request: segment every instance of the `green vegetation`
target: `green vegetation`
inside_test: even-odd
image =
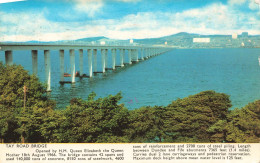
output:
[[[238,143],[245,142],[260,142],[260,100],[251,103],[240,109],[228,110],[231,106],[231,102],[228,95],[211,91],[205,91],[198,94],[174,101],[166,107],[162,106],[148,106],[133,110],[129,110],[122,104],[118,104],[122,97],[120,93],[116,95],[96,99],[95,93],[91,93],[87,100],[77,98],[71,99],[69,106],[62,110],[55,110],[55,102],[49,99],[46,94],[46,86],[40,83],[37,77],[30,75],[20,66],[6,66],[0,63],[0,136],[1,142],[9,143],[10,142],[48,142],[53,143],[58,142],[89,143],[124,142],[184,142],[234,142]],[[26,104],[24,107],[24,86],[27,86],[26,95]]]

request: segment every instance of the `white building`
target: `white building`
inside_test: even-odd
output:
[[[194,42],[199,43],[209,43],[210,42],[210,38],[193,38],[193,42],[196,43]]]
[[[237,39],[238,37],[238,35],[236,34],[232,34],[232,39]]]

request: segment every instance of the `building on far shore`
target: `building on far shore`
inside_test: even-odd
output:
[[[209,43],[210,42],[210,38],[193,38],[193,43]]]
[[[243,38],[247,38],[248,36],[248,32],[242,32],[241,37]]]
[[[100,41],[100,45],[105,45],[107,43],[104,41]]]
[[[238,37],[239,36],[235,33],[233,34],[232,35],[232,39],[237,39]]]

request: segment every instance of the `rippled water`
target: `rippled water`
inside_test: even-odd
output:
[[[76,78],[76,82],[74,85],[68,84],[61,86],[59,83],[59,56],[58,51],[51,51],[52,77],[51,86],[52,88],[51,97],[57,101],[58,107],[64,107],[69,104],[69,100],[74,97],[81,97],[85,100],[90,92],[94,91],[100,98],[111,94],[115,94],[121,91],[123,96],[121,103],[125,103],[128,108],[132,109],[147,105],[169,105],[171,101],[201,92],[207,90],[214,90],[218,92],[222,92],[230,95],[233,106],[232,108],[245,106],[248,102],[252,102],[257,99],[260,99],[260,67],[258,61],[258,57],[260,54],[260,49],[176,49],[166,53],[132,65],[127,66],[123,68],[118,68],[114,71],[110,70],[103,74],[94,75],[93,78],[84,78],[82,79]],[[15,51],[13,55],[14,62],[23,66],[32,73],[31,55],[30,51]],[[44,58],[43,51],[39,51],[38,60],[38,74],[41,81],[45,81],[44,70]],[[65,51],[65,70],[69,71],[69,52]],[[87,56],[84,54],[84,73],[87,72]],[[101,61],[100,52],[98,52],[98,70],[101,71]],[[79,70],[79,61],[78,52],[76,52],[76,69]],[[4,53],[0,51],[0,60],[4,62]],[[119,64],[119,55],[117,55],[117,64]],[[111,65],[111,58],[109,58],[109,65]],[[70,81],[70,78],[65,79]]]

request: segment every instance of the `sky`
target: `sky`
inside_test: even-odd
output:
[[[17,41],[21,42],[34,40],[37,41],[48,41],[71,40],[90,37],[104,36],[113,39],[131,39],[154,38],[171,35],[181,32],[212,35],[217,34],[231,35],[235,33],[240,34],[245,31],[252,35],[260,35],[260,0],[19,0],[16,2],[6,3],[9,1],[15,1],[17,0],[0,0],[0,42],[9,41]]]

